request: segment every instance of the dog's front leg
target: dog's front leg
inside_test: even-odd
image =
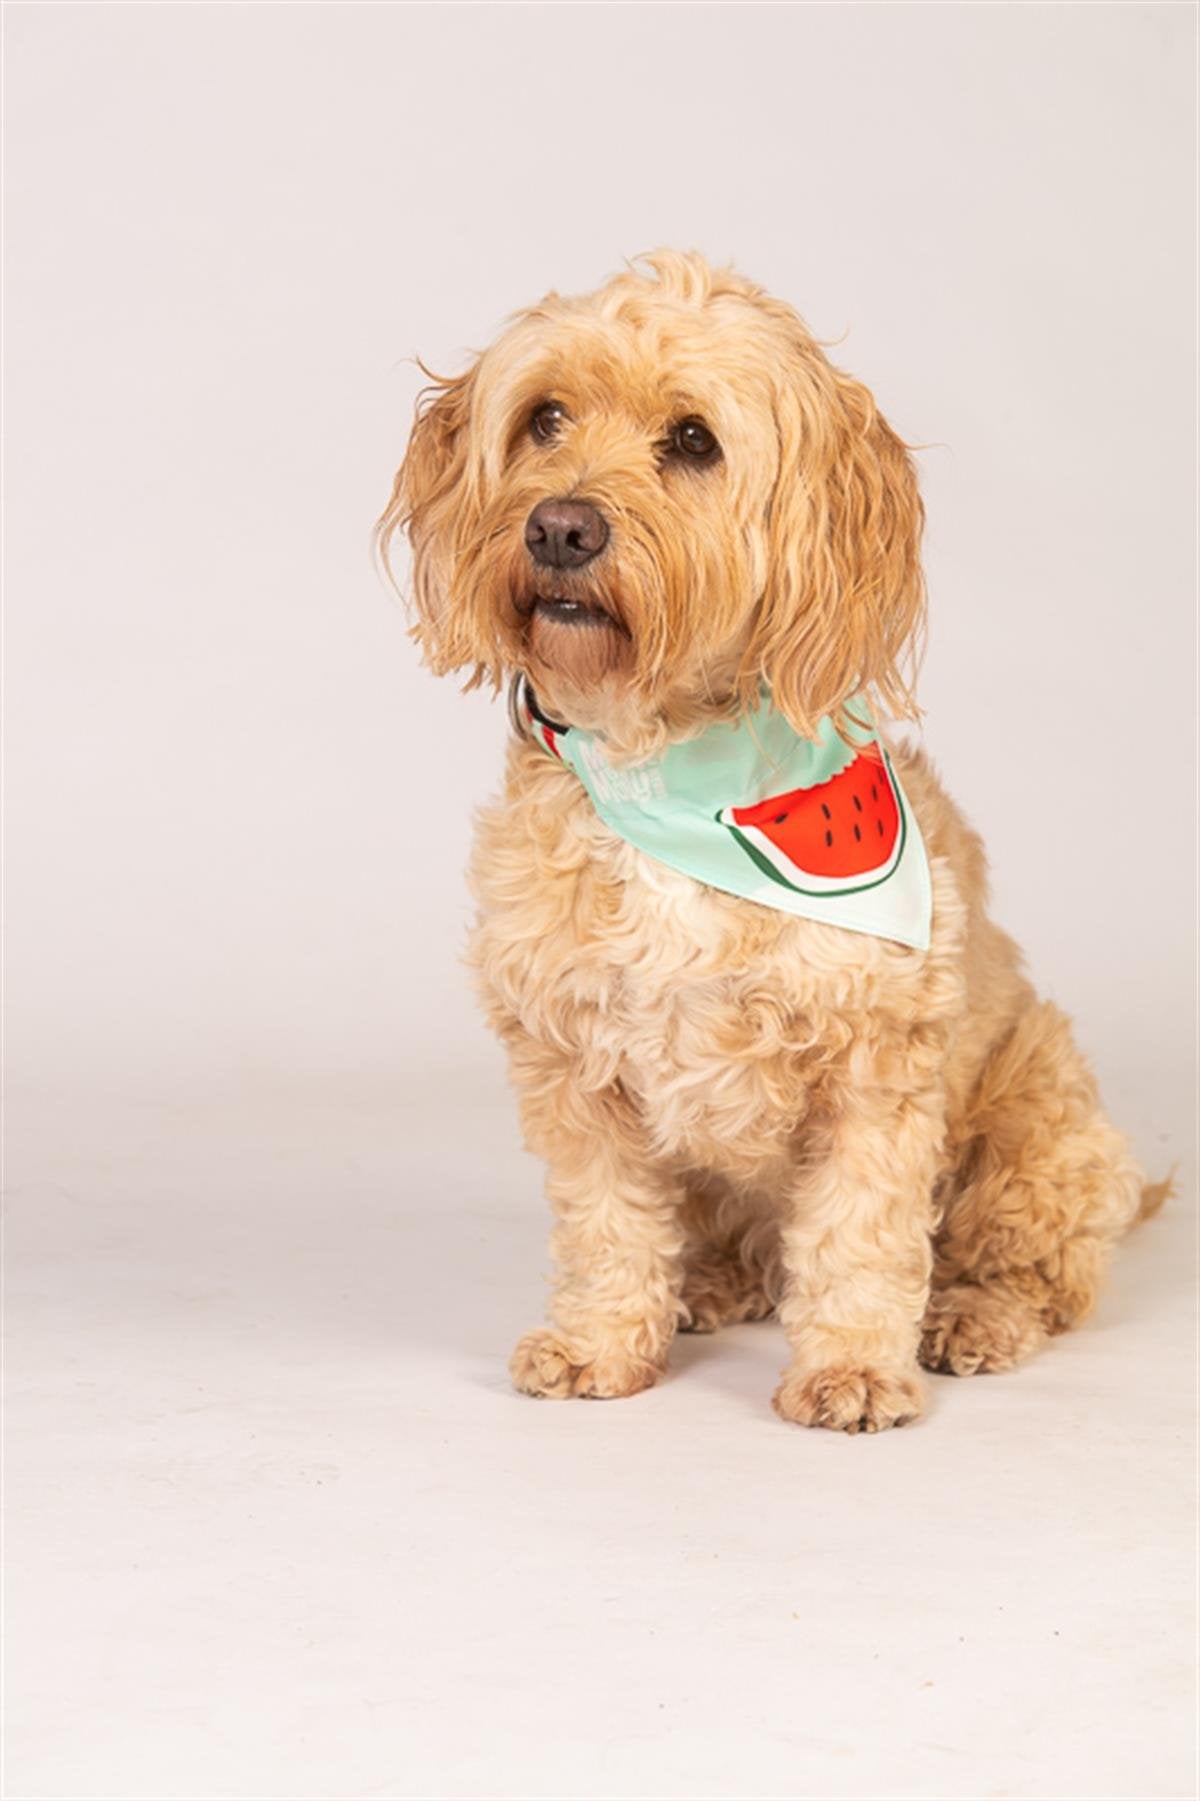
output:
[[[630,1395],[652,1385],[662,1370],[681,1310],[684,1235],[680,1223],[680,1190],[647,1156],[633,1111],[617,1085],[590,1093],[580,1088],[568,1066],[548,1067],[555,1055],[540,1047],[538,1081],[532,1088],[521,1082],[527,1143],[550,1164],[546,1190],[558,1219],[551,1239],[555,1270],[550,1326],[530,1332],[520,1340],[509,1363],[516,1387],[536,1396],[611,1398]]]
[[[855,1432],[904,1424],[921,1414],[924,1396],[915,1360],[931,1275],[932,1192],[943,1127],[943,1097],[932,1082],[928,1088],[898,1093],[885,1087],[855,1087],[843,1096],[825,1148],[799,1178],[787,1202],[782,1233],[787,1285],[779,1311],[793,1355],[774,1398],[775,1409],[787,1420]]]

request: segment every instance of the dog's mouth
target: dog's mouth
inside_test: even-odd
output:
[[[613,600],[597,589],[573,589],[564,583],[555,587],[530,587],[526,593],[515,595],[515,607],[524,620],[550,620],[553,625],[581,625],[586,628],[606,625],[627,638],[629,632]]]
[[[618,631],[627,636],[626,628],[617,620],[603,601],[591,596],[553,595],[532,597],[528,612],[530,617],[574,628],[597,630],[609,629]]]
[[[629,633],[614,602],[606,595],[597,591],[540,591],[532,589],[516,598],[516,609],[522,620],[531,625],[540,623],[580,630],[610,630],[628,639]]]
[[[559,577],[554,583],[528,589],[514,596],[514,605],[523,630],[525,652],[536,681],[546,672],[569,682],[575,689],[586,689],[629,666],[633,641],[615,598],[597,588],[571,587]]]

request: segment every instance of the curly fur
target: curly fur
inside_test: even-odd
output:
[[[488,1018],[506,1046],[529,1146],[547,1162],[556,1276],[550,1323],[520,1340],[510,1365],[517,1387],[542,1396],[634,1394],[662,1372],[673,1333],[778,1313],[792,1350],[774,1404],[786,1420],[858,1431],[906,1423],[922,1411],[918,1363],[959,1374],[1007,1368],[1090,1311],[1112,1243],[1157,1200],[1104,1111],[1065,1017],[1031,990],[1014,943],[987,917],[985,854],[919,750],[891,748],[928,849],[934,893],[932,941],[926,953],[755,906],[664,869],[607,830],[572,772],[523,739],[512,741],[503,797],[480,815],[472,872],[479,913],[470,953]],[[907,655],[922,627],[921,506],[910,458],[861,385],[833,368],[794,312],[737,275],[664,251],[582,300],[551,297],[519,317],[463,377],[435,383],[420,411],[379,535],[411,538],[417,637],[432,668],[498,684],[520,670],[553,715],[604,733],[614,755],[634,759],[735,712],[766,681],[776,706],[805,734],[864,689],[890,717],[915,714]],[[607,516],[610,542],[580,573],[535,571],[523,541],[524,520],[540,498],[585,497]],[[670,430],[681,417],[702,417],[721,443],[720,460],[698,469],[672,458]],[[597,608],[593,626],[546,624],[532,600],[564,591]],[[546,445],[529,432],[530,415],[549,398],[566,414],[561,434]]]

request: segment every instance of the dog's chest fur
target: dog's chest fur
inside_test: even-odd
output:
[[[906,1043],[922,979],[923,957],[894,944],[797,919],[715,891],[654,862],[617,837],[598,819],[575,776],[535,747],[516,742],[510,749],[506,795],[480,816],[472,874],[480,911],[471,951],[489,1016],[502,1037],[518,1050],[522,1042],[556,1050],[571,1062],[575,1081],[597,1091],[617,1085],[637,1108],[650,1146],[667,1161],[751,1181],[766,1179],[796,1156],[800,1139],[837,1111],[838,1091],[868,1054],[877,1068],[888,1035]]]

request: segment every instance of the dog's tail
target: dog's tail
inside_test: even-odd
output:
[[[1160,1211],[1168,1199],[1172,1198],[1176,1191],[1177,1166],[1173,1166],[1164,1179],[1154,1183],[1145,1183],[1142,1187],[1139,1207],[1130,1223],[1131,1227],[1155,1217]]]

